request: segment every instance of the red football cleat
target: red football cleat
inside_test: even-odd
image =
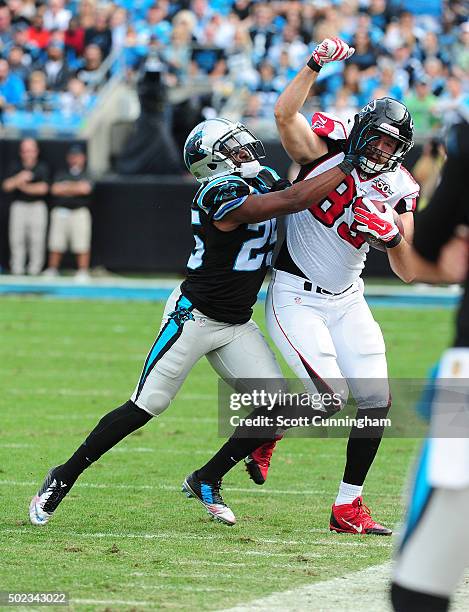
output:
[[[264,484],[267,478],[271,457],[277,442],[281,438],[276,438],[276,439],[268,442],[262,445],[245,458],[245,463],[246,469],[250,477],[256,484],[260,485]]]
[[[337,532],[344,533],[365,535],[369,534],[390,536],[393,531],[372,520],[369,508],[363,504],[363,497],[358,497],[350,504],[333,505],[330,520],[330,530]]]

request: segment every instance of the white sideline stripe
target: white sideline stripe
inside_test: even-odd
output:
[[[388,562],[383,564],[372,566],[362,570],[342,575],[332,579],[311,584],[282,592],[275,592],[270,595],[226,609],[222,612],[266,612],[275,611],[302,612],[314,610],[314,612],[353,612],[357,610],[364,612],[392,612],[388,593],[392,570],[392,563]],[[468,612],[467,601],[469,594],[469,583],[466,578],[457,591],[451,608],[452,612]]]
[[[277,592],[270,595],[235,606],[223,612],[253,612],[282,611],[297,612],[309,610],[316,612],[350,612],[355,609],[364,612],[387,612],[390,608],[387,599],[386,590],[390,574],[391,563],[373,566],[357,572],[349,573],[333,579],[319,582],[282,592]]]

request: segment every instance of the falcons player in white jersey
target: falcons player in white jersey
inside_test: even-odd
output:
[[[369,248],[366,236],[379,240],[385,245],[392,271],[406,283],[413,279],[410,241],[413,233],[413,213],[419,188],[413,178],[401,165],[404,156],[412,146],[413,128],[410,116],[405,106],[390,97],[371,101],[355,118],[355,126],[368,143],[358,167],[316,207],[288,216],[286,239],[277,259],[266,302],[266,316],[269,333],[291,367],[312,392],[331,390],[340,392],[345,403],[350,392],[358,405],[357,417],[386,418],[390,405],[390,398],[383,336],[363,296],[363,282],[360,277]],[[275,110],[276,121],[283,145],[291,158],[301,166],[297,180],[308,180],[347,159],[346,139],[351,127],[323,113],[315,113],[311,126],[300,111],[321,68],[326,62],[346,60],[355,50],[339,39],[326,39],[317,47],[308,63],[294,78],[279,97]],[[345,470],[331,514],[330,529],[339,532],[390,535],[392,531],[374,521],[362,499],[363,483],[375,456],[383,434],[383,428],[360,429],[353,427],[349,437]],[[245,463],[254,481],[260,484],[265,480],[274,443],[269,443],[249,456]],[[400,215],[404,236],[399,231],[392,208]]]

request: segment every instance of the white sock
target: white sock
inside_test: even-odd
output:
[[[362,495],[363,486],[354,485],[346,483],[342,481],[340,482],[338,494],[336,498],[335,505],[350,504],[358,497]]]

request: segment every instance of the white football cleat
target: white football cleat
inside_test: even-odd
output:
[[[30,521],[33,525],[40,526],[47,524],[59,504],[68,492],[70,488],[67,484],[55,478],[54,473],[58,468],[52,468],[49,472],[41,488],[38,492],[32,499],[29,508],[29,513]]]

